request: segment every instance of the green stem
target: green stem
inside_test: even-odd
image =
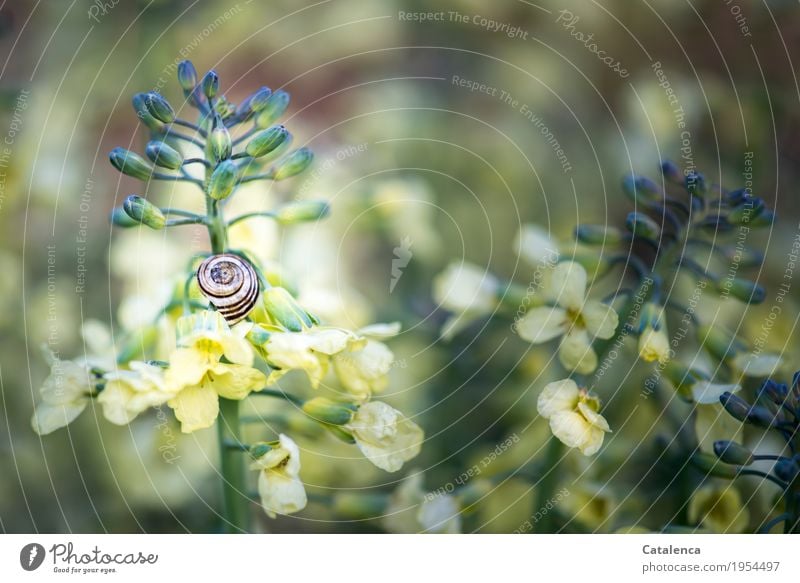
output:
[[[552,498],[558,482],[558,467],[563,457],[564,449],[563,445],[558,438],[551,436],[545,455],[543,476],[538,486],[538,493],[535,507],[537,512],[546,507],[548,501]],[[542,533],[552,533],[554,529],[553,524],[554,512],[547,512],[542,514],[542,518],[536,524],[536,531]]]
[[[240,443],[239,401],[219,397],[218,438],[220,449],[224,510],[224,522],[223,527],[226,533],[238,533],[247,531],[248,510],[245,483],[245,458],[241,450],[229,448],[229,443]]]

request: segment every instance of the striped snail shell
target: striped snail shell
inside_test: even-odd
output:
[[[222,315],[228,323],[232,325],[244,319],[256,303],[259,292],[259,282],[253,266],[240,256],[231,254],[218,254],[206,258],[199,267],[197,273],[198,284],[203,293]]]

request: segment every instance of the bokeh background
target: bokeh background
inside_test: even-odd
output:
[[[141,149],[146,139],[130,107],[131,94],[154,87],[178,102],[175,63],[189,57],[200,70],[217,69],[226,95],[236,102],[261,85],[284,88],[293,95],[286,125],[318,155],[310,173],[268,190],[248,190],[246,196],[264,202],[297,193],[331,200],[333,215],[325,224],[281,232],[261,224],[239,235],[256,243],[266,257],[281,260],[301,283],[307,299],[331,321],[353,327],[373,321],[401,321],[405,331],[389,344],[397,356],[386,400],[413,416],[428,434],[421,455],[397,475],[380,472],[348,448],[276,407],[276,425],[290,423],[303,449],[303,478],[311,495],[308,509],[296,516],[269,521],[259,513],[259,531],[374,532],[388,528],[362,501],[392,492],[408,469],[423,470],[426,490],[447,486],[509,438],[519,438],[471,483],[484,497],[462,515],[462,531],[512,532],[535,512],[537,462],[549,432],[536,413],[536,395],[544,383],[560,376],[546,347],[534,350],[511,332],[507,320],[480,321],[448,343],[438,337],[446,314],[432,298],[431,281],[451,261],[467,260],[525,286],[531,272],[513,250],[519,226],[532,222],[567,241],[576,222],[621,224],[627,209],[619,178],[630,172],[655,174],[659,160],[689,155],[710,180],[732,188],[743,185],[746,153],[752,152],[753,189],[779,214],[775,228],[762,235],[769,259],[758,280],[769,289],[779,282],[798,220],[800,98],[795,62],[800,46],[800,9],[797,2],[690,1],[656,0],[449,2],[332,0],[310,3],[271,0],[75,2],[5,2],[0,8],[0,328],[0,376],[3,418],[0,434],[0,528],[6,532],[211,532],[218,528],[219,493],[213,430],[182,437],[168,415],[147,414],[128,427],[110,426],[91,408],[67,429],[41,439],[30,430],[30,414],[48,368],[39,347],[47,343],[65,359],[110,347],[96,324],[121,325],[153,312],[163,282],[206,244],[203,233],[121,231],[108,225],[109,211],[142,185],[113,171],[106,154],[115,146]],[[596,459],[569,458],[559,469],[573,501],[558,506],[558,528],[565,532],[610,532],[631,524],[656,529],[685,511],[686,491],[675,485],[669,456],[658,458],[659,439],[672,438],[657,398],[638,404],[639,383],[615,394],[607,415],[612,426],[637,415]],[[745,484],[751,519],[757,527],[774,493]],[[797,345],[794,304],[772,337],[779,350]],[[586,33],[624,69],[625,76],[600,61],[570,30]],[[412,253],[401,277],[392,285],[392,260],[401,245]],[[759,325],[760,309],[731,306],[731,319]],[[443,20],[417,22],[403,14],[442,11]],[[87,324],[96,328],[89,348],[79,332]],[[571,30],[563,25],[563,9],[579,17]],[[512,34],[492,29],[490,21],[517,27]],[[182,191],[156,185],[168,197],[184,197]],[[165,462],[164,447],[176,453],[177,463]],[[665,77],[678,101],[670,103],[664,84]],[[672,418],[689,413],[677,403]]]

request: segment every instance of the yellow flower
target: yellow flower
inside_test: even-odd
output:
[[[344,426],[353,436],[359,449],[374,465],[389,472],[399,471],[404,462],[415,457],[420,451],[424,436],[423,430],[415,423],[385,403],[373,401],[360,406],[349,423]]]
[[[665,326],[663,325],[657,330],[648,326],[639,336],[638,348],[640,357],[647,362],[657,361],[662,364],[666,363],[669,360],[671,351],[669,339],[667,335]]]
[[[599,400],[589,395],[585,390],[581,390],[573,380],[567,379],[547,384],[538,398],[537,408],[540,415],[549,421],[552,434],[570,448],[578,448],[585,456],[591,456],[599,450],[604,440],[604,432],[611,432],[607,422],[599,412]]]
[[[545,293],[556,306],[550,307],[538,307],[528,311],[517,323],[516,330],[523,339],[535,344],[546,342],[552,339],[563,336],[559,350],[559,359],[566,369],[583,374],[590,374],[597,366],[597,356],[591,345],[593,337],[607,339],[613,336],[618,324],[618,315],[611,307],[599,302],[586,299],[587,275],[585,270],[580,264],[573,262],[562,262],[554,268],[545,283]]]
[[[118,425],[124,425],[129,423],[139,414],[149,408],[163,404],[176,395],[175,391],[168,388],[163,370],[159,367],[136,361],[129,362],[130,370],[118,370],[105,374],[106,383],[105,387],[98,397],[98,403],[102,405],[104,416],[111,422]]]
[[[343,387],[352,395],[362,400],[366,400],[374,393],[383,391],[388,384],[388,374],[394,361],[394,354],[385,344],[373,338],[385,338],[396,335],[400,328],[399,322],[393,324],[377,324],[360,329],[355,333],[359,336],[372,337],[367,339],[365,344],[358,342],[349,344],[347,349],[336,354],[333,358],[334,370]]]
[[[95,381],[88,365],[72,361],[60,361],[54,353],[47,351],[47,358],[51,367],[50,374],[43,384],[40,390],[43,402],[36,406],[31,422],[34,431],[40,435],[45,435],[69,424],[85,409],[95,391]]]
[[[748,352],[739,354],[733,358],[731,363],[734,369],[740,372],[741,376],[758,377],[769,377],[781,366],[782,360],[779,355],[768,353],[752,353]]]
[[[529,224],[525,224],[520,228],[515,239],[514,246],[519,256],[524,259],[531,265],[536,267],[548,265],[555,265],[559,257],[559,250],[557,245],[546,231],[537,225]]]
[[[444,324],[442,330],[442,337],[446,339],[451,338],[477,318],[492,313],[499,301],[500,283],[495,276],[476,265],[470,263],[452,263],[441,273],[434,278],[433,285],[433,296],[436,302],[443,308],[453,313]]]
[[[304,370],[308,376],[313,388],[317,388],[328,370],[331,356],[350,348],[354,349],[365,346],[366,340],[348,331],[336,328],[316,327],[300,332],[276,332],[271,334],[264,346],[266,360],[274,369],[269,376],[269,384],[274,383],[290,370]]]
[[[688,508],[688,518],[690,522],[695,523],[715,533],[741,533],[746,530],[749,522],[749,511],[742,503],[741,497],[736,489],[727,484],[720,486],[708,486],[695,491],[690,500]]]
[[[165,382],[175,391],[175,395],[167,403],[174,411],[181,424],[182,432],[187,433],[212,426],[219,412],[218,397],[239,400],[245,398],[250,392],[264,387],[267,379],[263,373],[252,367],[254,356],[253,349],[243,337],[232,331],[218,312],[206,311],[199,314],[182,318],[178,322],[178,348],[171,354]],[[230,362],[224,363],[219,360],[224,356]]]
[[[258,489],[262,506],[269,517],[275,518],[277,514],[290,514],[302,510],[307,505],[307,498],[303,484],[299,477],[300,468],[299,449],[295,442],[284,434],[280,434],[278,444],[250,465],[250,469],[259,470],[258,483]]]

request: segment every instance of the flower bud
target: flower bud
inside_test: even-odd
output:
[[[330,211],[329,205],[324,201],[296,201],[283,205],[274,211],[275,218],[279,223],[287,225],[303,222],[317,221],[327,216]]]
[[[759,396],[765,398],[778,405],[782,405],[786,403],[789,398],[789,393],[787,385],[768,379],[762,385],[758,392]]]
[[[692,171],[686,174],[685,183],[685,187],[688,193],[692,195],[692,196],[703,197],[708,193],[708,187],[705,178],[702,174],[694,171]]]
[[[246,147],[246,153],[253,158],[258,158],[267,155],[275,150],[289,139],[289,132],[282,126],[275,126],[271,128],[257,133],[249,142]]]
[[[354,444],[356,443],[355,439],[352,434],[341,426],[337,425],[331,425],[329,424],[324,426],[336,437],[342,441],[348,444]]]
[[[615,227],[611,226],[583,224],[577,226],[575,232],[576,239],[583,243],[591,245],[615,245],[621,242],[622,238],[622,232]]]
[[[266,100],[266,104],[262,108],[256,118],[256,125],[260,128],[266,128],[274,124],[275,121],[281,117],[288,107],[290,97],[288,93],[282,90],[277,90]]]
[[[211,153],[215,161],[226,160],[230,158],[232,151],[232,143],[230,135],[222,120],[219,115],[215,115],[212,129],[208,137],[208,142]]]
[[[653,219],[646,215],[636,211],[634,211],[628,214],[626,221],[626,227],[634,236],[647,238],[657,242],[660,236],[660,229],[658,225]]]
[[[716,456],[722,461],[728,464],[746,466],[754,462],[753,456],[753,452],[742,445],[732,441],[720,440],[714,442],[713,446]]]
[[[109,158],[112,165],[122,173],[135,178],[146,181],[150,179],[153,169],[147,161],[137,154],[120,147],[116,147],[109,154]]]
[[[298,332],[313,325],[313,321],[309,314],[300,306],[286,289],[279,287],[272,287],[267,289],[262,293],[265,310],[272,320],[277,324],[291,331]]]
[[[226,160],[219,163],[209,179],[208,186],[208,193],[210,197],[219,200],[224,199],[231,195],[237,183],[238,177],[238,170],[236,164],[232,161]]]
[[[775,220],[775,216],[774,211],[767,209],[766,209],[756,217],[751,219],[748,225],[752,228],[756,228],[760,227],[771,226]]]
[[[213,70],[206,73],[201,82],[202,93],[209,99],[211,99],[216,96],[219,88],[219,75]]]
[[[268,87],[262,87],[250,97],[248,101],[248,109],[255,113],[260,113],[269,103],[272,92]]]
[[[155,132],[164,132],[164,124],[153,116],[149,111],[146,103],[147,97],[147,93],[136,93],[132,99],[132,104],[138,118],[150,129]]]
[[[188,60],[183,60],[178,64],[177,75],[179,83],[184,91],[188,92],[193,90],[197,84],[197,72],[193,64]]]
[[[766,429],[772,428],[777,424],[785,420],[781,411],[773,412],[763,406],[755,405],[750,408],[747,418],[747,422],[756,426]]]
[[[724,257],[729,261],[738,264],[740,268],[746,268],[757,267],[763,264],[764,257],[763,253],[757,250],[746,247],[743,248],[730,245],[728,246],[720,247],[719,250]]]
[[[343,425],[350,422],[357,408],[353,403],[339,402],[323,397],[316,397],[305,402],[302,407],[304,412],[314,419],[323,423],[334,425]]]
[[[795,459],[787,458],[783,458],[777,461],[773,469],[774,472],[777,477],[785,482],[790,483],[794,480],[798,473],[798,464]]]
[[[274,180],[281,180],[295,176],[305,170],[311,163],[313,159],[313,153],[307,148],[301,148],[292,152],[272,169],[271,176]]]
[[[148,158],[155,164],[162,167],[172,169],[179,169],[183,164],[184,158],[179,152],[163,141],[152,141],[147,144],[145,151]]]
[[[172,107],[166,99],[157,92],[151,92],[146,95],[145,104],[150,114],[158,120],[166,124],[172,123],[175,119],[175,113]]]
[[[752,281],[741,278],[735,278],[731,279],[723,279],[717,282],[717,291],[720,293],[727,293],[743,302],[751,304],[761,304],[766,298],[766,292],[763,287]]]
[[[661,171],[663,176],[668,180],[676,184],[683,184],[683,174],[675,163],[669,160],[664,160],[661,164]]]
[[[130,217],[122,207],[117,207],[112,210],[110,217],[112,224],[119,227],[128,228],[141,225],[141,223]]]
[[[738,468],[733,466],[721,463],[715,456],[697,451],[692,455],[691,460],[692,464],[700,470],[708,475],[724,478],[731,479],[735,478],[738,474]]]
[[[730,223],[737,225],[746,225],[752,220],[758,217],[766,208],[764,201],[760,198],[751,196],[747,196],[734,208],[728,213],[727,218]]]
[[[751,405],[738,396],[726,391],[720,397],[720,401],[722,405],[729,414],[736,419],[743,422],[747,421],[751,410]]]
[[[653,201],[660,201],[663,197],[663,192],[659,185],[651,179],[643,176],[638,176],[632,174],[624,178],[622,184],[623,191],[631,200],[640,202]]]
[[[741,341],[723,328],[719,326],[700,325],[696,329],[697,339],[713,356],[723,361],[735,356],[745,348]]]
[[[125,200],[123,204],[124,210],[132,219],[153,229],[159,230],[165,227],[166,219],[160,209],[145,199],[136,195],[130,195]]]
[[[253,444],[249,448],[249,452],[250,456],[254,459],[258,459],[262,457],[271,451],[272,447],[269,443],[265,442],[258,442]]]

